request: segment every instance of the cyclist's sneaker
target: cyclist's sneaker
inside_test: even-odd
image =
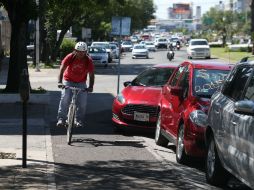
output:
[[[83,127],[83,123],[79,121],[75,121],[75,126],[78,127]]]
[[[56,125],[58,127],[63,127],[65,124],[63,120],[61,119],[59,119]]]

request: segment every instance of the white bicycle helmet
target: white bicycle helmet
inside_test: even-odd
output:
[[[87,51],[87,44],[84,42],[78,42],[75,46],[75,50],[82,51]]]

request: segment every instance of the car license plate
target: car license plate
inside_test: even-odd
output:
[[[149,114],[147,113],[142,113],[134,111],[134,120],[141,121],[149,121]]]

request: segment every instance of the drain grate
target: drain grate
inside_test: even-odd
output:
[[[15,159],[16,157],[16,153],[8,153],[0,152],[0,159]]]

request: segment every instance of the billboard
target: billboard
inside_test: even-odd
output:
[[[178,4],[173,4],[173,14],[190,14],[191,11],[190,4],[186,3],[176,3]]]

